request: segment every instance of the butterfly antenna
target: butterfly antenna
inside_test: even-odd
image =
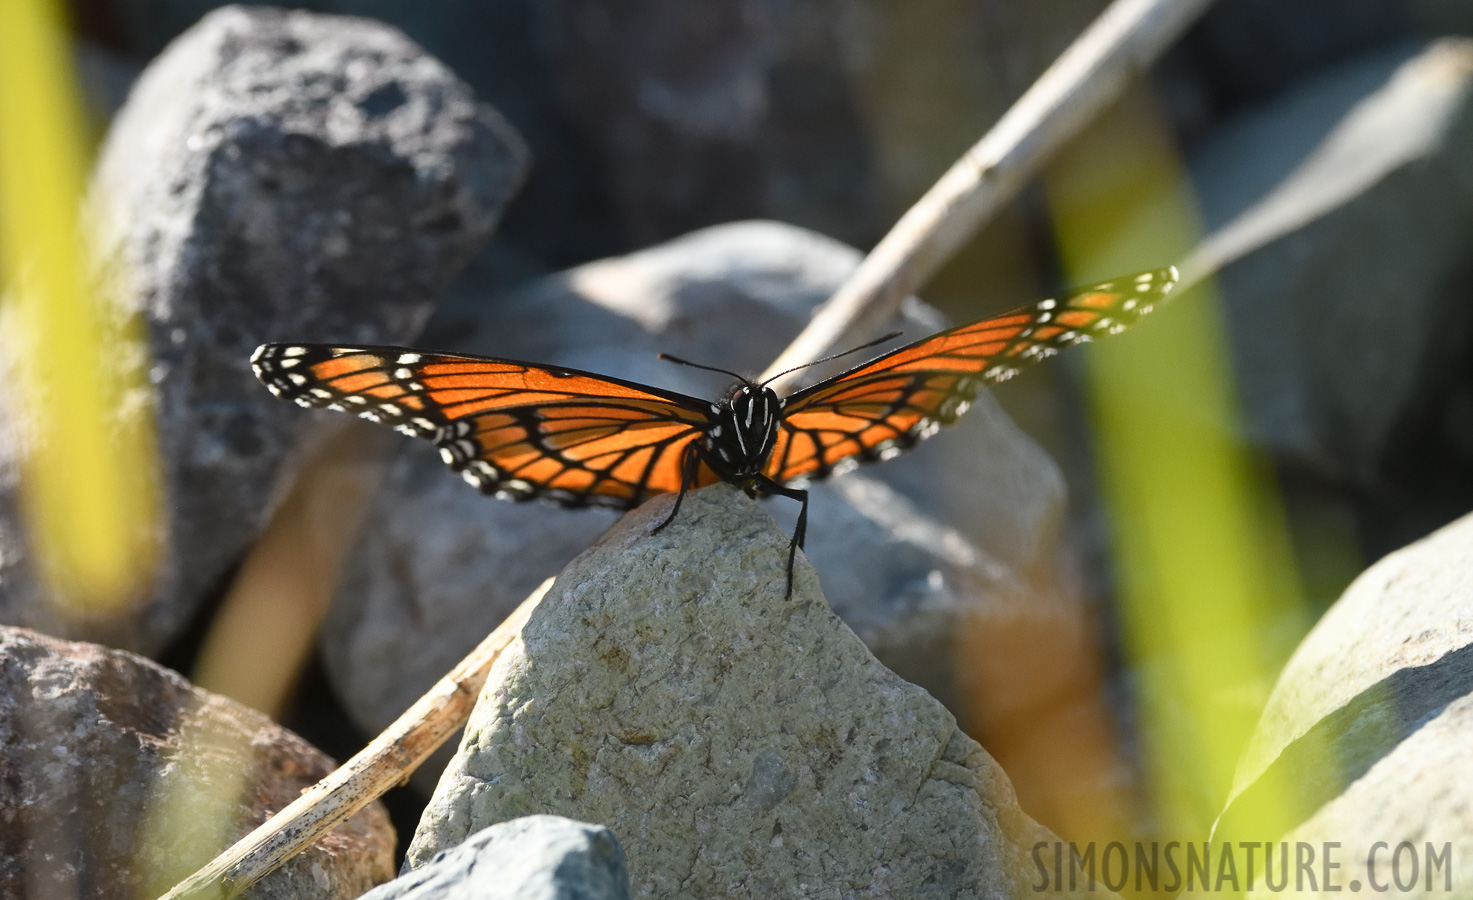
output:
[[[765,380],[762,384],[765,385],[771,381],[789,373],[805,368],[841,358],[886,342],[900,336],[903,332],[895,331],[867,343],[852,348],[848,350],[788,369],[778,373]]]
[[[732,371],[714,367],[693,363],[665,353],[660,353],[656,356],[662,360],[693,368],[725,374],[736,378],[748,385],[753,384],[750,380],[743,376]]]

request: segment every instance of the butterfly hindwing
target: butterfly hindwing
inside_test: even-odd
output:
[[[685,454],[708,422],[708,404],[695,398],[576,370],[500,359],[440,354],[401,348],[271,344],[261,347],[251,360],[256,374],[275,395],[306,406],[339,409],[436,443],[445,462],[482,491],[514,499],[545,498],[566,506],[601,505],[622,509],[632,508],[655,494],[679,490]],[[701,472],[703,484],[715,480],[709,472]]]
[[[822,478],[860,462],[887,459],[902,452],[964,413],[982,385],[1007,380],[1021,369],[1074,344],[1123,330],[1153,309],[1175,285],[1179,275],[1172,267],[1096,284],[1059,299],[1045,299],[1025,307],[936,334],[791,395],[785,401],[783,422],[765,472],[777,483]]]

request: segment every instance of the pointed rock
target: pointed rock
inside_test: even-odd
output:
[[[488,825],[531,813],[549,813],[605,824],[617,834],[628,857],[633,895],[641,897],[733,896],[1022,897],[1038,879],[1031,848],[1056,838],[1021,812],[1007,777],[939,702],[883,667],[825,603],[813,569],[799,557],[792,597],[784,596],[788,537],[763,510],[727,485],[691,493],[671,526],[651,535],[675,498],[661,498],[635,511],[569,565],[492,673],[454,761],[447,769],[409,850],[409,864],[416,867]]]
[[[884,663],[965,716],[978,714],[959,702],[967,685],[998,683],[975,667],[967,642],[980,630],[1062,635],[1078,633],[1086,616],[1050,561],[1057,557],[1066,497],[1059,469],[985,390],[958,424],[899,458],[814,485],[808,548],[831,606]],[[725,223],[634,254],[585,264],[495,298],[472,292],[439,312],[424,346],[567,365],[706,397],[718,396],[724,377],[674,366],[655,357],[660,351],[750,374],[762,369],[861,262],[860,252],[814,232],[778,222]],[[321,650],[332,688],[364,731],[379,732],[470,650],[536,587],[586,548],[619,517],[608,509],[563,510],[550,505],[491,502],[450,474],[432,448],[409,441],[383,483],[325,624]],[[1030,673],[993,690],[1021,708],[1053,701],[1066,666],[1041,675]],[[890,325],[914,339],[945,326],[939,312],[910,302]],[[793,523],[795,504],[775,499],[768,507],[785,524]],[[448,757],[419,770],[429,790]],[[824,373],[840,371],[857,357],[830,364]]]

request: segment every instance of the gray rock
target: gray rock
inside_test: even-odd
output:
[[[572,511],[491,501],[445,473],[442,465],[407,454],[395,462],[381,491],[378,514],[364,531],[325,630],[321,646],[335,690],[365,730],[380,731],[450,669],[556,568],[591,544],[619,517],[609,509]],[[853,472],[830,483],[813,484],[806,556],[823,571],[833,609],[890,669],[925,688],[960,716],[967,716],[966,691],[976,673],[964,639],[972,633],[1023,619],[1042,631],[1065,631],[1077,624],[1078,606],[1047,602],[1062,590],[1032,574],[1018,573],[992,559],[957,531],[920,511],[915,503],[885,483]],[[451,755],[447,746],[414,777],[427,793]],[[1047,695],[1054,682],[1044,677],[1013,693],[1008,704],[1026,708],[1035,688]],[[797,505],[774,499],[768,507],[790,525]]]
[[[675,0],[616,6],[588,0],[557,3],[555,62],[567,117],[598,154],[606,170],[615,215],[627,239],[641,246],[715,222],[760,216],[790,221],[862,246],[870,245],[1007,107],[1106,5],[1102,0],[1069,0],[1041,6],[1004,0],[968,0],[931,6],[903,6],[871,0],[725,0],[696,7]]]
[[[735,896],[1023,897],[1037,879],[1030,848],[1055,838],[1021,812],[1005,775],[938,702],[881,665],[827,607],[812,567],[800,560],[792,597],[784,597],[788,535],[734,488],[718,485],[691,494],[673,524],[656,536],[649,533],[674,498],[660,497],[634,512],[566,568],[511,648],[494,666],[456,758],[443,777],[410,848],[407,862],[416,867],[484,826],[538,811],[605,823],[622,837],[635,897]]]
[[[152,383],[167,504],[167,559],[146,602],[108,621],[74,622],[60,616],[37,581],[12,502],[5,500],[1,620],[152,652],[176,634],[206,592],[215,588],[266,519],[281,465],[316,421],[268,395],[251,375],[247,359],[258,344],[272,339],[401,343],[416,334],[437,295],[489,232],[526,164],[517,136],[445,68],[391,28],[372,22],[263,9],[226,8],[211,14],[148,67],[114,124],[101,156],[92,200],[103,226],[104,265],[131,276],[118,315],[140,314],[148,327],[151,355],[146,378]]]
[[[312,0],[319,11],[366,16],[394,24],[452,68],[481,98],[501,111],[527,141],[536,163],[494,240],[498,252],[509,255],[522,264],[533,263],[540,274],[626,250],[612,224],[603,170],[592,161],[588,146],[574,133],[558,100],[558,79],[553,57],[556,42],[552,26],[556,5],[538,0],[494,0],[490,2],[405,3],[400,0]]]
[[[1064,609],[1037,600],[1064,594],[1046,563],[1054,557],[1063,506],[1063,481],[1053,464],[984,393],[955,428],[899,459],[814,486],[807,547],[835,608],[888,664],[950,703],[959,697],[957,637],[967,616],[1055,619]],[[743,223],[712,228],[640,254],[586,265],[539,282],[479,310],[444,309],[424,341],[432,346],[571,365],[710,397],[723,386],[713,377],[655,360],[657,350],[742,371],[763,366],[859,261],[856,251],[807,231],[773,223]],[[321,647],[334,688],[360,724],[375,731],[388,724],[537,586],[590,544],[617,517],[607,510],[578,510],[487,500],[448,473],[430,448],[410,445],[381,489],[326,624]],[[940,327],[938,319],[915,304],[902,324],[916,338]],[[771,510],[791,526],[797,504],[774,499]]]
[[[1157,84],[1169,94],[1185,88],[1203,94],[1195,101],[1206,108],[1187,118],[1220,118],[1274,98],[1308,76],[1399,42],[1457,34],[1473,35],[1473,8],[1461,0],[1302,0],[1296,3],[1280,3],[1273,0],[1239,0],[1212,6],[1165,61]]]
[[[1459,890],[1473,882],[1473,757],[1467,751],[1473,739],[1473,518],[1472,514],[1381,560],[1359,577],[1302,642],[1281,674],[1240,764],[1230,802],[1215,828],[1215,840],[1283,840],[1311,842],[1339,841],[1346,870],[1340,883],[1371,877],[1361,867],[1377,840],[1389,844],[1376,858],[1376,882],[1390,885],[1392,854],[1402,840],[1413,842],[1426,877],[1426,843],[1439,855],[1450,841],[1454,850],[1427,890],[1425,876],[1410,896],[1446,896],[1444,876]]]
[[[1418,15],[1437,0],[1305,0],[1291,4],[1262,0],[1239,0],[1234,3],[1215,5],[1198,22],[1178,52],[1207,81],[1214,106],[1231,107],[1263,102],[1313,72],[1384,46],[1389,41],[1410,38],[1419,18],[1432,25],[1431,16]]]
[[[1473,41],[1451,40],[1382,52],[1314,77],[1287,95],[1233,122],[1196,156],[1193,168],[1205,218],[1213,230],[1198,258],[1223,268],[1219,282],[1228,311],[1236,370],[1251,437],[1284,459],[1332,481],[1375,482],[1399,441],[1450,411],[1449,385],[1457,381],[1473,331],[1473,315],[1466,300],[1473,288],[1465,250],[1473,240]]]
[[[427,900],[445,898],[464,900],[628,900],[630,894],[624,854],[615,836],[609,829],[548,815],[534,815],[482,829],[456,847],[440,853],[420,867],[364,895],[363,900]]]
[[[83,643],[69,643],[18,628],[0,627],[0,800],[0,897],[156,897],[284,806],[334,768],[333,761],[268,718],[230,700],[194,688],[173,672],[132,654]],[[374,802],[242,895],[251,898],[352,898],[393,875],[394,832],[382,807]]]
[[[292,5],[320,12],[374,18],[393,25],[448,66],[484,100],[497,108],[526,140],[536,162],[496,238],[497,249],[523,261],[529,257],[541,263],[541,273],[620,251],[627,245],[617,239],[609,217],[600,168],[591,164],[588,148],[572,133],[556,98],[557,81],[552,60],[552,4],[534,0],[492,0],[488,2],[407,3],[402,0],[307,0]],[[108,6],[108,18],[128,48],[146,60],[215,5],[220,0],[114,0]]]

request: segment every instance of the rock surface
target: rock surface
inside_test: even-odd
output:
[[[1099,2],[1039,4],[1018,0],[960,0],[906,9],[857,0],[727,0],[705,4],[699,17],[674,2],[611,7],[589,2],[397,3],[380,0],[312,0],[314,10],[383,18],[406,31],[501,109],[533,145],[538,164],[502,235],[558,267],[652,242],[713,221],[760,215],[786,219],[865,246],[893,221],[893,205],[913,200],[1106,4]],[[1209,133],[1227,116],[1270,99],[1304,76],[1400,39],[1473,32],[1473,10],[1459,0],[1242,0],[1213,6],[1157,71],[1156,86],[1170,103],[1177,128],[1196,138]],[[214,0],[115,0],[108,16],[134,51],[148,57],[214,4]]]
[[[1452,12],[1462,5],[1432,0],[1303,0],[1293,5],[1266,0],[1240,0],[1236,3],[1215,5],[1207,11],[1175,52],[1173,62],[1186,63],[1206,83],[1211,105],[1219,115],[1264,102],[1306,76],[1385,46],[1389,42],[1412,39],[1416,34],[1435,35],[1466,30],[1473,21]]]
[[[453,765],[446,771],[409,850],[408,863],[416,868],[482,827],[531,813],[550,813],[604,823],[621,836],[636,897],[734,896],[1022,897],[1036,879],[1030,848],[1055,838],[1021,812],[1005,775],[938,702],[881,665],[827,607],[812,568],[800,557],[792,597],[784,597],[788,535],[735,489],[720,485],[690,494],[674,523],[657,535],[648,534],[674,498],[658,498],[633,513],[567,568],[490,675]]]
[[[624,854],[614,834],[605,828],[548,815],[533,815],[484,828],[458,846],[442,852],[422,866],[366,894],[362,900],[578,900],[628,900],[630,894]]]
[[[14,465],[4,467],[9,478],[0,530],[4,546],[0,620],[155,652],[187,622],[203,594],[216,587],[270,513],[269,499],[281,465],[313,420],[270,396],[251,375],[248,360],[258,343],[273,340],[333,340],[378,343],[405,342],[419,330],[432,302],[491,229],[525,167],[517,135],[446,69],[391,27],[372,22],[267,9],[228,8],[212,13],[155,60],[140,79],[103,147],[92,201],[102,219],[104,264],[130,277],[119,315],[142,314],[152,351],[146,380],[153,385],[167,507],[167,558],[149,599],[118,619],[81,623],[60,618],[34,573],[14,507]]]
[[[154,898],[296,798],[300,792],[333,770],[333,761],[264,716],[224,698],[196,689],[172,672],[132,654],[83,643],[69,643],[18,628],[0,627],[0,846],[0,897]],[[352,898],[392,876],[395,835],[384,810],[375,802],[249,890],[249,898]]]
[[[957,426],[896,460],[814,486],[808,544],[834,609],[895,669],[950,702],[956,695],[956,638],[966,615],[1018,615],[1025,605],[1047,620],[1070,611],[1027,601],[1062,593],[1049,574],[1064,504],[1062,479],[1053,463],[984,392]],[[537,283],[480,309],[444,309],[427,331],[425,345],[570,365],[709,397],[724,387],[710,375],[658,361],[659,350],[738,371],[755,371],[769,361],[858,262],[856,251],[811,232],[775,223],[753,222],[712,228],[642,253],[589,264]],[[375,731],[389,723],[533,590],[614,523],[615,513],[488,500],[451,475],[430,448],[406,443],[375,503],[327,622],[322,646],[332,684],[361,725]],[[900,326],[917,338],[942,326],[934,313],[914,304]],[[774,499],[772,513],[791,526],[797,504]]]
[[[1382,51],[1319,75],[1225,127],[1194,159],[1194,173],[1210,235],[1202,256],[1226,267],[1219,278],[1229,317],[1236,371],[1252,438],[1284,459],[1330,480],[1370,483],[1381,477],[1399,444],[1452,414],[1453,387],[1470,379],[1462,363],[1473,344],[1473,317],[1466,299],[1473,291],[1465,250],[1473,240],[1473,40],[1450,40]],[[1473,433],[1473,411],[1464,411],[1462,429]]]
[[[1366,571],[1310,632],[1283,671],[1242,760],[1231,799],[1216,828],[1214,839],[1339,842],[1346,870],[1340,884],[1372,877],[1359,867],[1378,840],[1389,844],[1377,857],[1376,883],[1392,884],[1392,854],[1400,842],[1413,841],[1426,876],[1424,844],[1453,849],[1430,890],[1425,879],[1407,896],[1448,896],[1442,880],[1449,877],[1455,893],[1473,882],[1473,737],[1473,518],[1472,514],[1387,557]]]
[[[1064,0],[1046,5],[970,0],[918,7],[863,0],[723,0],[696,8],[676,0],[613,7],[591,0],[569,0],[556,6],[556,66],[568,119],[595,151],[607,174],[613,209],[627,239],[640,246],[719,221],[761,216],[790,221],[859,245],[870,245],[958,157],[1106,5],[1102,0]]]

